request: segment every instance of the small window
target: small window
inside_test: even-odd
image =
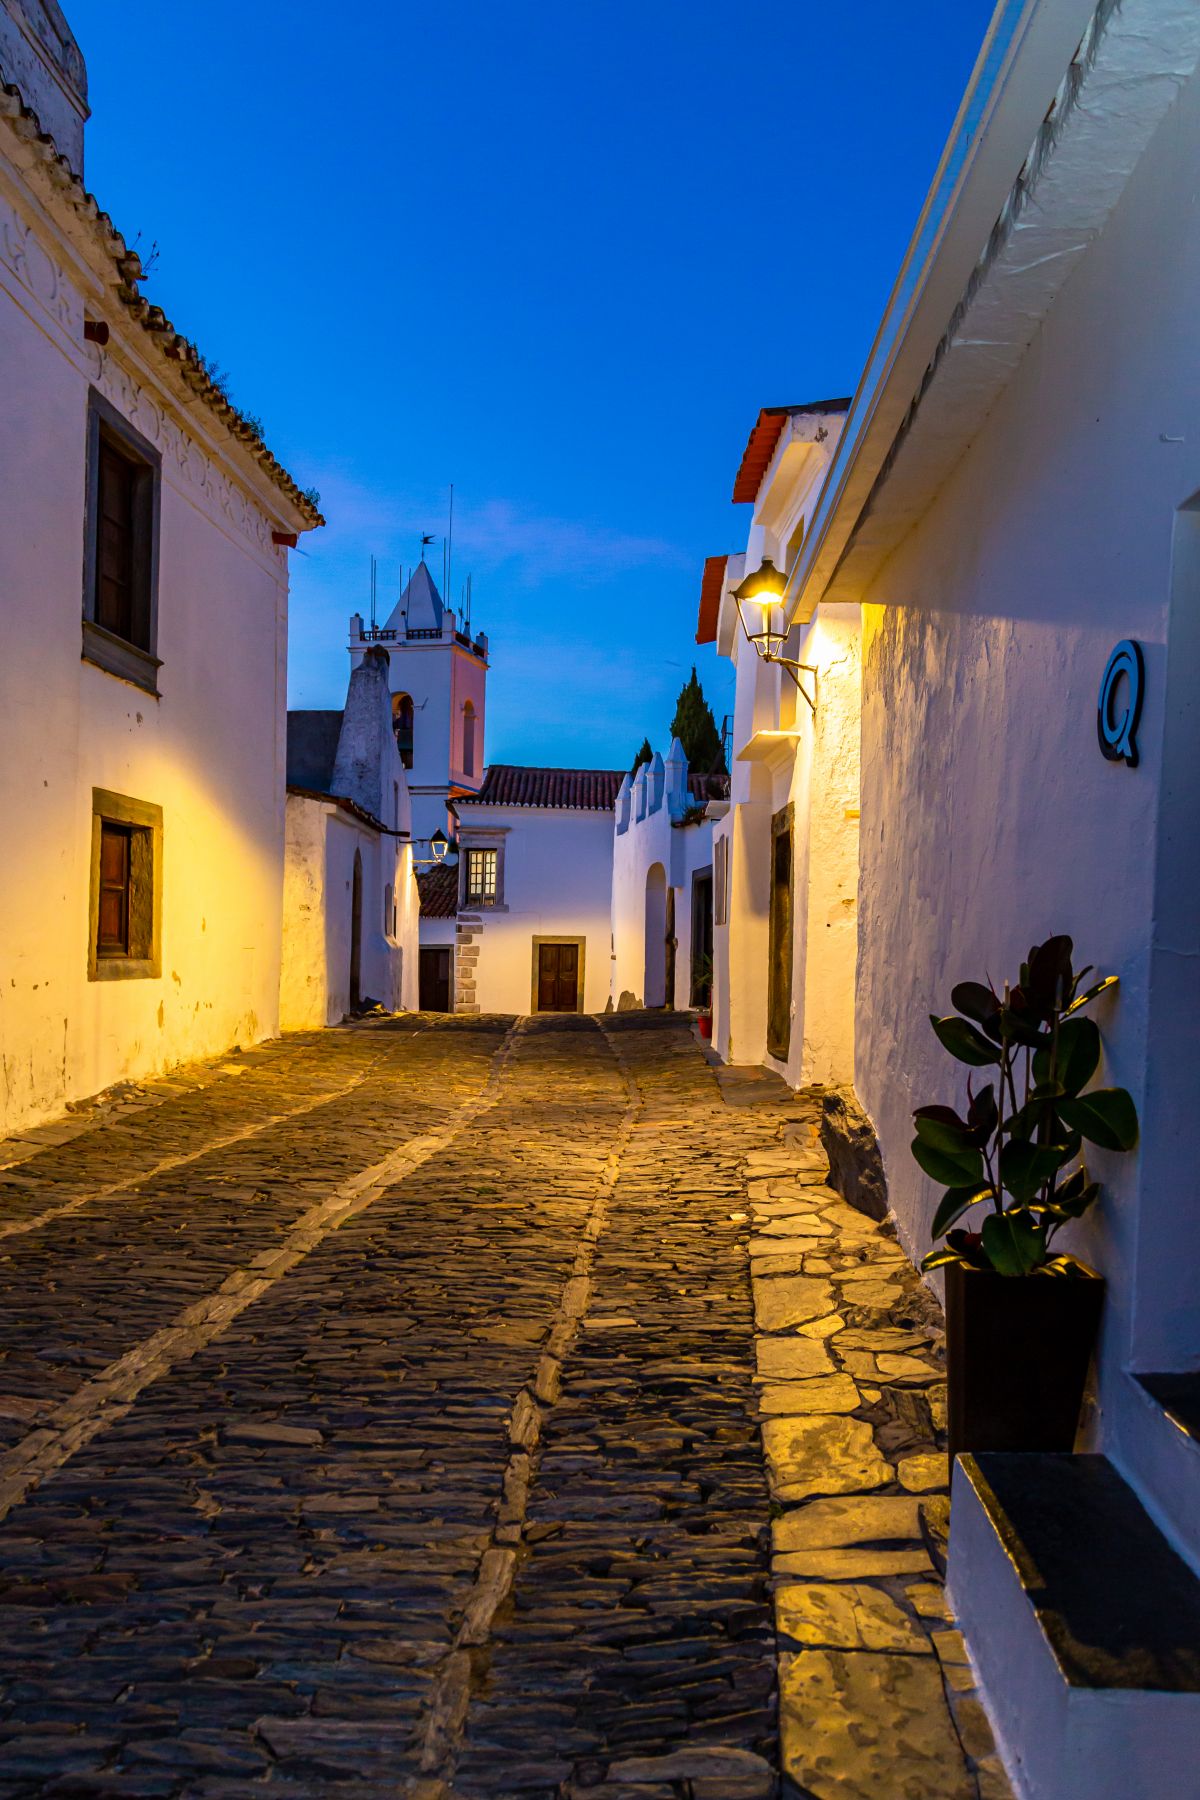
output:
[[[468,906],[491,906],[497,902],[497,870],[498,854],[495,849],[467,849],[466,854],[465,901]]]
[[[83,624],[83,655],[86,661],[157,693],[156,600],[159,493],[159,459],[153,448],[97,394],[92,393],[89,411],[87,528],[85,555]]]
[[[728,923],[728,860],[729,840],[724,836],[718,836],[714,844],[714,890],[713,894],[714,912],[714,924],[722,926]]]
[[[462,769],[469,778],[475,774],[475,739],[476,715],[472,702],[467,702],[464,708],[463,719],[463,754]]]
[[[411,770],[413,766],[414,738],[414,705],[411,695],[404,693],[392,695],[392,709],[393,729],[404,769]]]
[[[92,979],[158,978],[161,974],[160,934],[162,817],[161,808],[97,788],[93,793],[93,834],[88,977]]]

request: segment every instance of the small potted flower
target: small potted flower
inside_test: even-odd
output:
[[[1031,949],[1016,987],[964,981],[951,990],[956,1013],[930,1021],[943,1048],[968,1067],[966,1116],[946,1105],[917,1108],[912,1153],[922,1169],[946,1188],[930,1228],[936,1245],[920,1266],[945,1271],[948,1368],[948,1430],[950,1455],[977,1450],[1071,1451],[1105,1290],[1101,1276],[1055,1244],[1059,1231],[1091,1208],[1099,1191],[1082,1157],[1085,1142],[1116,1153],[1133,1150],[1139,1129],[1133,1100],[1124,1088],[1088,1088],[1101,1059],[1100,1031],[1082,1010],[1117,983],[1113,975],[1083,987],[1091,968],[1074,971],[1072,939],[1058,935]]]

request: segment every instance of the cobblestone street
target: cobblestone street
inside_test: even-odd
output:
[[[826,1188],[812,1101],[710,1066],[685,1026],[651,1014],[610,1018],[410,1018],[287,1040],[149,1085],[0,1148],[0,1796],[395,1795],[417,1800],[768,1800],[771,1795],[967,1800],[1007,1793],[937,1579],[939,1503],[937,1320],[896,1244]]]

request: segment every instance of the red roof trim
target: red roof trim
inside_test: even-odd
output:
[[[719,608],[723,590],[728,557],[724,555],[705,558],[696,635],[697,644],[708,644],[716,641]]]
[[[816,401],[795,406],[771,407],[761,409],[749,437],[735,481],[732,498],[734,503],[752,503],[756,500],[761,483],[774,453],[787,418],[794,415],[846,412],[851,404],[848,396]]]

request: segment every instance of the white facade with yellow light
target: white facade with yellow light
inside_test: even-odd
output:
[[[106,1086],[271,1035],[278,1027],[282,881],[287,545],[320,519],[312,498],[302,495],[161,313],[141,297],[142,265],[98,209],[79,178],[87,84],[81,58],[56,9],[60,39],[34,29],[43,9],[7,0],[0,9],[0,79],[20,91],[0,94],[0,491],[0,755],[5,771],[0,897],[4,950],[0,1000],[0,1131],[14,1131]]]
[[[845,402],[819,402],[807,407],[767,409],[754,431],[735,493],[755,504],[745,555],[728,559],[712,629],[718,650],[736,663],[730,810],[714,829],[715,923],[714,1046],[726,1060],[773,1067],[793,1084],[847,1082],[853,1070],[853,977],[856,942],[860,625],[857,607],[827,607],[801,631],[792,629],[781,605],[787,570],[794,562],[844,419]],[[753,469],[748,493],[745,472],[764,427],[776,436],[761,472]]]

